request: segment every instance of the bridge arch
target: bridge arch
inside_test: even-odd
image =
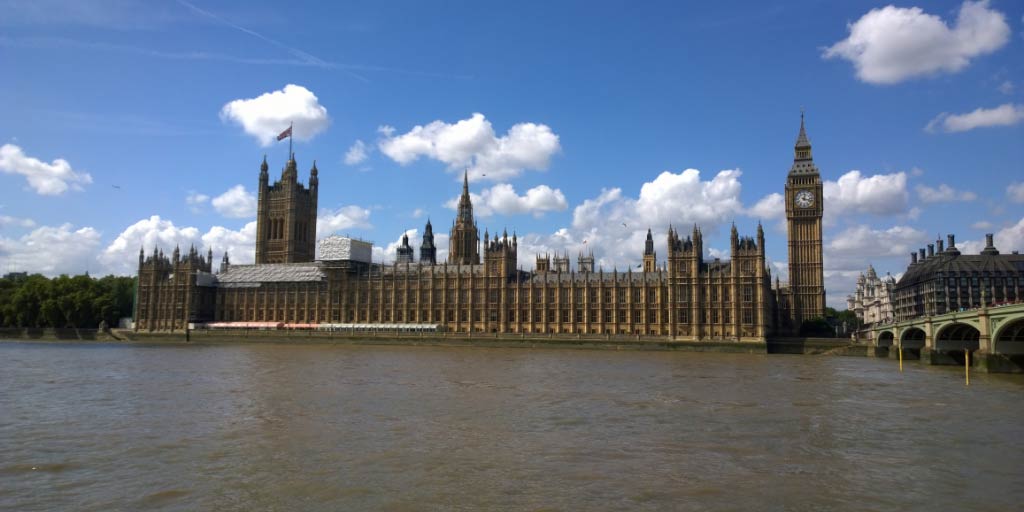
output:
[[[997,353],[1009,355],[1020,355],[1024,354],[1024,317],[1020,317],[1007,322],[1000,326],[993,337],[994,351]]]
[[[936,350],[941,352],[970,350],[974,351],[979,349],[980,331],[974,326],[964,323],[955,322],[943,326],[937,331],[934,344]]]
[[[900,344],[904,349],[920,349],[925,346],[926,334],[923,329],[916,327],[909,327],[911,328],[904,329],[900,337],[901,341]]]
[[[876,339],[876,345],[880,347],[890,347],[894,345],[895,341],[895,337],[893,332],[888,330],[879,332]]]

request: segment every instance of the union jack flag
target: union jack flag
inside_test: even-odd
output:
[[[292,128],[290,125],[290,127],[282,132],[277,136],[277,140],[280,141],[284,139],[284,138],[291,137],[292,135]]]

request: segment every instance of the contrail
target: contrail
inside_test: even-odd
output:
[[[367,78],[329,62],[323,60],[315,56],[249,29],[241,26],[196,6],[185,0],[175,0],[181,5],[201,15],[209,18],[222,24],[257,38],[285,50],[301,60],[311,65],[331,69],[340,68],[347,73],[356,78],[365,82],[370,82]]]

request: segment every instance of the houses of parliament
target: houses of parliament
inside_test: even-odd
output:
[[[255,264],[233,265],[226,253],[214,273],[212,251],[204,255],[192,248],[183,255],[177,247],[169,256],[156,248],[149,256],[140,250],[135,329],[173,331],[200,324],[301,326],[370,324],[384,326],[425,325],[447,332],[658,336],[681,341],[723,340],[764,341],[769,335],[795,333],[803,321],[824,316],[825,297],[822,262],[823,186],[802,117],[792,164],[784,183],[788,238],[789,283],[785,286],[773,279],[765,255],[765,235],[759,224],[755,236],[741,236],[732,226],[729,260],[706,259],[700,226],[684,232],[670,227],[663,235],[667,252],[659,261],[654,234],[649,229],[638,270],[610,271],[595,267],[593,253],[579,255],[574,269],[567,256],[536,255],[534,271],[520,270],[517,234],[480,232],[475,219],[466,177],[450,233],[447,261],[438,261],[432,226],[428,220],[417,256],[405,236],[392,264],[372,263],[368,243],[335,236],[321,241],[322,250],[316,255],[316,221],[319,178],[315,162],[305,186],[298,179],[297,164],[292,154],[278,180],[271,184],[265,157],[259,175]]]

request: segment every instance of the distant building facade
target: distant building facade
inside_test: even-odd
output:
[[[983,304],[989,305],[1024,300],[1024,256],[1016,253],[1003,254],[993,245],[993,234],[986,234],[986,247],[977,255],[963,255],[955,245],[954,235],[949,234],[945,248],[941,239],[911,255],[911,263],[894,288],[894,313],[897,321],[979,307]]]
[[[858,320],[859,327],[864,327],[879,323],[891,322],[895,319],[893,307],[893,293],[896,283],[895,278],[888,274],[880,279],[873,266],[869,265],[867,271],[859,276],[857,280],[855,292],[847,297],[847,309],[854,312]]]
[[[596,268],[593,253],[579,253],[575,270],[571,268],[569,254],[537,256],[534,271],[520,270],[517,235],[485,233],[481,242],[465,175],[445,262],[438,262],[432,227],[428,219],[417,262],[414,249],[404,236],[391,265],[371,262],[368,248],[356,256],[357,245],[335,236],[321,243],[353,250],[314,252],[318,178],[314,163],[307,188],[298,182],[294,157],[285,166],[280,180],[270,186],[265,158],[260,170],[256,264],[234,266],[225,254],[218,273],[213,275],[209,257],[173,255],[168,259],[156,250],[150,258],[139,257],[139,304],[135,327],[146,330],[182,329],[190,322],[273,322],[309,325],[325,323],[433,324],[455,333],[547,333],[656,335],[682,340],[724,339],[762,342],[769,334],[794,332],[803,319],[818,317],[824,313],[824,292],[821,267],[822,184],[812,158],[802,118],[794,163],[786,182],[791,285],[772,287],[772,274],[766,262],[764,231],[759,224],[755,236],[742,236],[731,227],[729,260],[705,260],[702,230],[696,225],[686,234],[670,226],[665,234],[666,258],[658,261],[654,235],[649,229],[638,270],[612,271]]]

